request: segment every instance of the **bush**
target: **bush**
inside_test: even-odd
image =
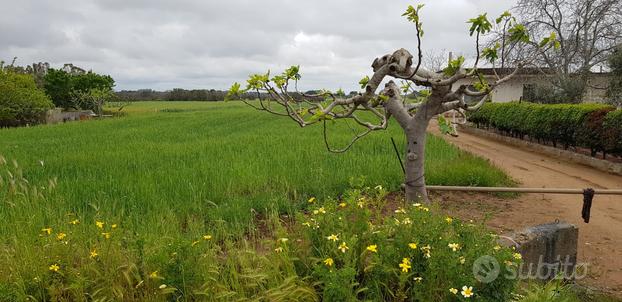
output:
[[[597,152],[601,151],[604,155],[610,148],[607,147],[607,136],[611,135],[606,131],[604,131],[603,124],[607,114],[615,109],[612,108],[606,108],[602,109],[596,110],[587,114],[581,127],[578,128],[577,133],[578,145],[589,148],[591,151],[591,156],[595,156]]]
[[[46,111],[54,106],[51,101],[45,94],[45,93],[37,88],[34,79],[31,75],[23,74],[17,74],[10,72],[0,70],[0,127],[15,126],[40,123],[44,121]]]
[[[607,114],[604,120],[602,129],[604,133],[606,149],[615,154],[622,156],[622,110],[615,110],[617,111],[612,111]]]
[[[549,142],[556,146],[561,143],[566,149],[571,146],[590,148],[593,152],[604,151],[608,148],[604,142],[608,133],[604,131],[603,124],[607,113],[615,109],[611,106],[599,104],[563,104],[547,105],[524,102],[522,103],[513,102],[509,103],[487,103],[479,111],[469,114],[469,120],[479,126],[492,127],[512,136],[522,138],[526,136],[539,141]]]
[[[298,219],[303,237],[304,246],[296,248],[295,255],[303,262],[301,275],[311,275],[324,301],[457,301],[463,298],[463,287],[472,288],[477,301],[508,301],[515,286],[515,281],[501,277],[490,283],[479,282],[473,275],[473,262],[486,254],[494,257],[504,270],[514,270],[521,256],[508,249],[497,246],[496,236],[487,232],[483,226],[466,223],[438,214],[436,210],[417,204],[409,204],[394,211],[396,215],[386,215],[386,193],[380,186],[375,189],[356,189],[349,192],[339,201],[329,201],[311,206],[310,215],[299,215]]]

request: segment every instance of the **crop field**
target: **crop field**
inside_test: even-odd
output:
[[[290,120],[255,111],[239,103],[143,102],[126,107],[124,117],[64,124],[0,130],[0,153],[7,162],[0,166],[0,200],[11,193],[10,185],[16,183],[21,197],[10,199],[0,209],[2,248],[0,263],[0,295],[51,295],[49,287],[38,288],[38,283],[56,269],[53,265],[58,263],[60,271],[77,266],[84,270],[77,280],[53,280],[85,290],[97,280],[107,280],[109,291],[119,284],[118,270],[132,264],[140,274],[163,274],[166,255],[175,244],[205,238],[228,242],[262,230],[254,223],[257,217],[293,216],[307,205],[308,198],[324,199],[340,196],[353,182],[372,187],[380,185],[390,191],[397,191],[403,176],[389,137],[394,137],[401,151],[404,140],[395,124],[387,131],[373,134],[342,155],[326,152],[320,126],[302,129]],[[508,177],[484,160],[460,151],[439,138],[430,135],[426,152],[427,184],[493,186],[510,184]],[[338,146],[347,143],[353,134],[345,123],[330,126],[329,140]],[[87,266],[78,259],[89,258],[106,256],[110,258],[96,267]],[[173,269],[168,275],[185,275]],[[88,280],[91,273],[99,277]],[[167,284],[178,282],[168,279]]]
[[[262,113],[237,103],[187,103],[149,102],[135,104],[127,108],[128,117],[40,127],[0,130],[0,153],[9,161],[16,160],[25,172],[25,178],[33,182],[44,182],[53,177],[59,178],[57,192],[62,196],[67,210],[88,214],[96,209],[116,216],[141,231],[146,217],[152,216],[198,214],[209,220],[221,219],[233,225],[246,225],[249,221],[250,208],[260,211],[276,208],[281,212],[291,211],[310,196],[324,197],[338,194],[348,187],[350,178],[364,177],[367,185],[382,185],[396,191],[404,178],[389,137],[395,138],[402,153],[403,138],[396,126],[367,138],[342,155],[330,153],[325,149],[320,126],[302,129],[290,120]],[[426,157],[428,184],[492,186],[508,183],[508,179],[484,160],[465,154],[436,137],[430,136]],[[337,145],[347,143],[352,134],[350,129],[336,125],[329,138]]]

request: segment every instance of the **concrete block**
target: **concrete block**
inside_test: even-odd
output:
[[[513,236],[514,240],[519,244],[518,251],[522,256],[523,264],[520,270],[520,274],[529,278],[546,281],[555,278],[573,279],[577,262],[578,234],[578,228],[574,225],[563,222],[552,223],[534,226],[517,233]]]

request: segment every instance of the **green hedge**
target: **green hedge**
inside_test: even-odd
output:
[[[603,124],[603,130],[605,138],[606,145],[606,149],[610,151],[619,155],[622,155],[622,110],[616,110],[608,113],[605,118]]]
[[[30,124],[35,124],[43,121],[47,110],[54,107],[49,97],[41,90],[37,88],[34,79],[31,75],[8,72],[0,70],[0,127],[15,126]]]
[[[523,139],[527,136],[539,142],[551,143],[555,146],[560,145],[566,147],[583,147],[592,150],[593,157],[599,151],[621,154],[622,148],[620,137],[622,130],[622,110],[615,111],[613,107],[601,104],[562,104],[548,105],[523,102],[513,102],[509,103],[487,103],[479,111],[469,114],[469,120],[479,127],[494,128],[508,135]]]

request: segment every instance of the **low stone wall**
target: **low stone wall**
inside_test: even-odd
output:
[[[517,250],[521,253],[523,262],[520,274],[533,279],[546,281],[555,278],[560,278],[572,280],[577,276],[575,270],[577,262],[578,234],[578,227],[564,222],[553,223],[534,226],[518,232],[512,236],[518,245]]]
[[[473,264],[473,273],[478,282],[489,283],[499,278],[505,278],[515,280],[549,281],[553,279],[578,280],[586,277],[587,266],[577,264],[578,230],[574,225],[562,222],[556,222],[530,227],[507,236],[499,236],[499,244],[515,248],[522,258],[519,266],[515,266],[517,262],[511,261],[499,263],[497,259],[489,255],[480,256]]]
[[[65,122],[70,121],[77,121],[86,120],[90,119],[96,115],[91,110],[73,111],[63,111],[58,108],[47,111],[46,117],[46,124],[53,124]]]
[[[467,133],[499,141],[522,148],[526,148],[532,151],[573,162],[585,165],[606,172],[619,175],[622,175],[622,164],[596,158],[570,151],[539,144],[502,135],[492,132],[467,126],[460,126],[459,130]]]

